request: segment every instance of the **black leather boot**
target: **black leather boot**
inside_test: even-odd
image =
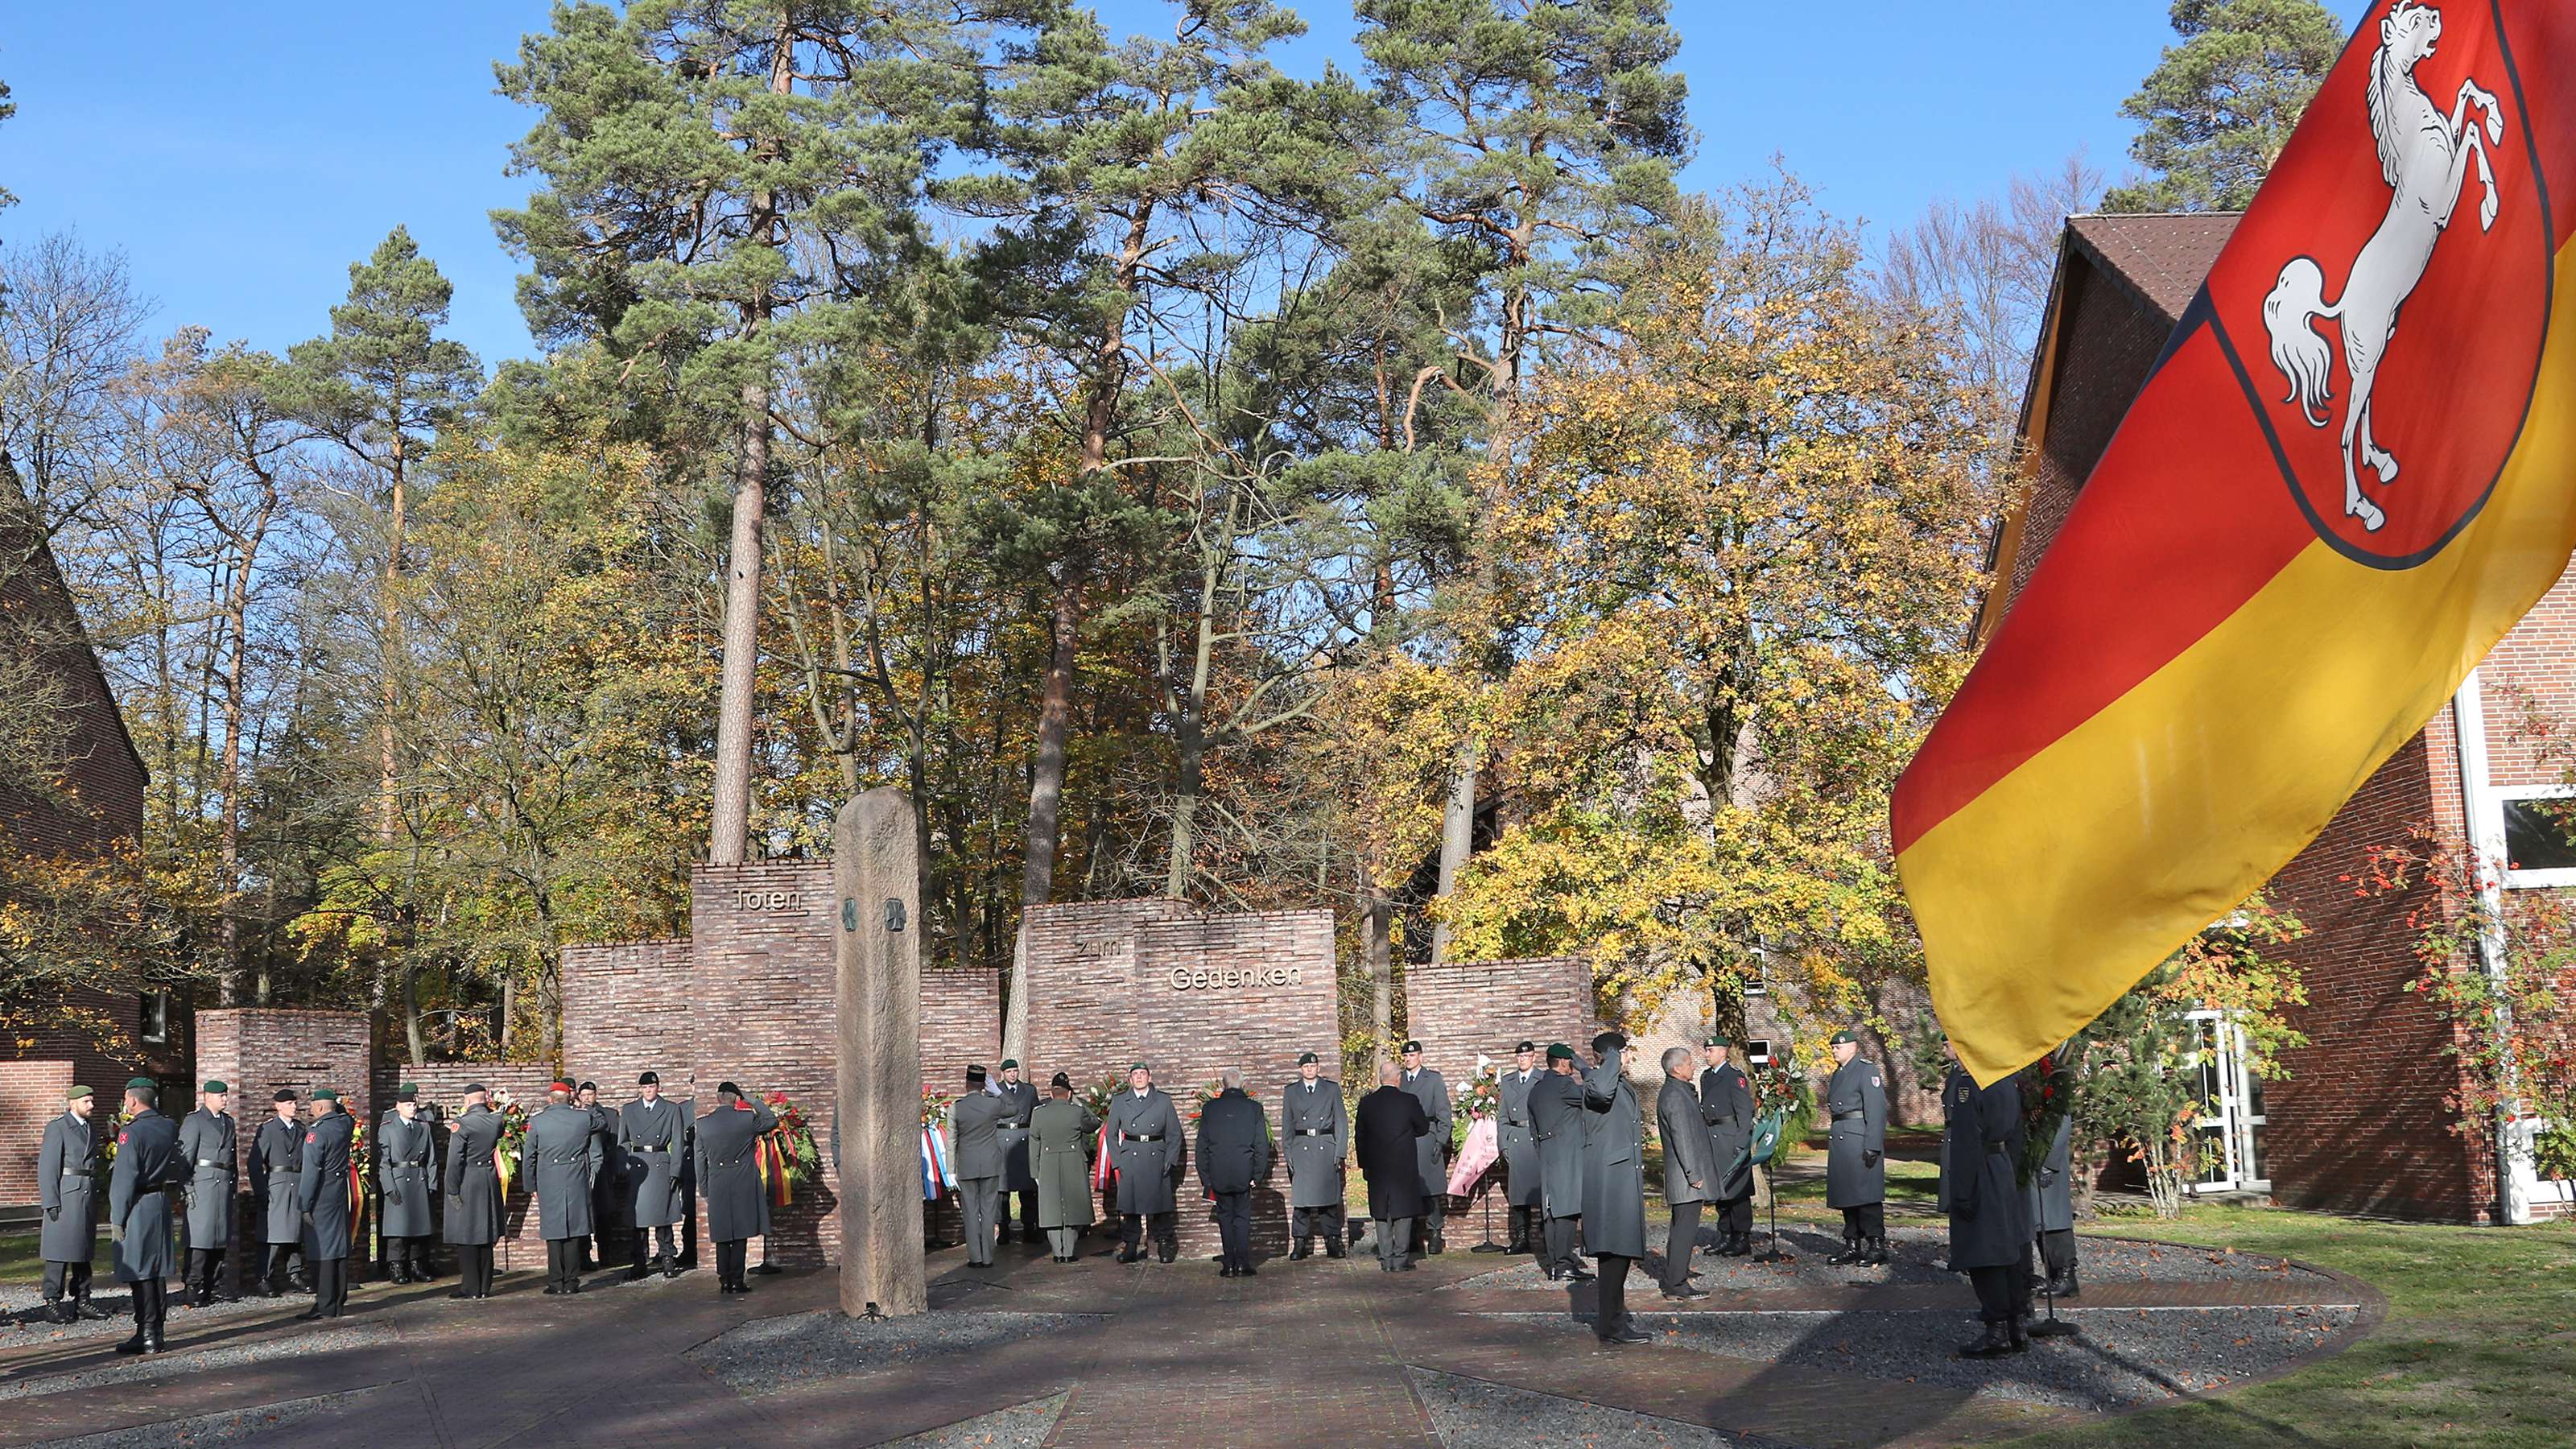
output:
[[[1827,1262],[1832,1265],[1851,1265],[1861,1263],[1866,1255],[1859,1239],[1847,1235],[1842,1239],[1843,1247],[1842,1251],[1828,1258]]]
[[[1957,1351],[1958,1357],[1970,1359],[1986,1359],[1998,1357],[2014,1352],[2013,1343],[2014,1332],[2004,1324],[1996,1322],[1986,1322],[1982,1326],[1979,1338],[1970,1344],[1962,1345]]]
[[[1884,1237],[1873,1237],[1869,1242],[1869,1251],[1866,1262],[1874,1266],[1883,1266],[1892,1262]]]
[[[2076,1270],[2071,1266],[2065,1274],[2061,1284],[2054,1292],[2053,1296],[2062,1299],[2071,1299],[2079,1297],[2081,1292]]]

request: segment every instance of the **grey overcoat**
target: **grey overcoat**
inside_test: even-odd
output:
[[[251,1181],[256,1215],[260,1218],[264,1244],[302,1244],[303,1223],[299,1200],[304,1128],[301,1124],[272,1116],[262,1123],[255,1137],[251,1165]]]
[[[1747,1154],[1758,1118],[1755,1099],[1745,1076],[1731,1064],[1702,1071],[1699,1081],[1701,1106],[1720,1180],[1709,1196],[1712,1201],[1726,1201],[1751,1194],[1753,1169]]]
[[[1517,1068],[1503,1073],[1498,1080],[1499,1112],[1497,1124],[1498,1146],[1506,1168],[1506,1202],[1512,1207],[1531,1207],[1543,1204],[1540,1158],[1528,1108],[1530,1090],[1546,1075],[1535,1067],[1525,1077]]]
[[[953,1137],[953,1170],[960,1181],[989,1178],[998,1180],[1005,1171],[999,1125],[1011,1107],[1002,1097],[978,1090],[957,1098],[952,1107],[950,1120]]]
[[[590,1111],[567,1104],[550,1104],[530,1118],[523,1148],[523,1166],[537,1199],[541,1236],[550,1240],[584,1237],[593,1230],[592,1198],[598,1166],[592,1138],[594,1122]]]
[[[637,1097],[620,1108],[617,1144],[625,1174],[623,1188],[634,1227],[647,1228],[677,1225],[683,1217],[692,1125],[686,1108],[668,1096],[649,1102]]]
[[[696,1168],[705,1198],[709,1239],[719,1242],[742,1240],[768,1231],[768,1202],[754,1153],[758,1137],[776,1127],[776,1119],[765,1105],[747,1101],[733,1107],[720,1106],[697,1120],[695,1130]]]
[[[1186,1151],[1180,1120],[1170,1097],[1159,1089],[1149,1087],[1143,1096],[1124,1090],[1112,1099],[1108,1124],[1117,1180],[1117,1208],[1122,1213],[1156,1213],[1176,1210],[1176,1185],[1184,1170]]]
[[[1007,1105],[1004,1116],[997,1126],[997,1134],[1004,1157],[1002,1190],[1006,1192],[1034,1191],[1036,1185],[1030,1149],[1030,1123],[1039,1101],[1037,1088],[1025,1080],[1015,1084],[997,1084],[1000,1098]]]
[[[40,1238],[42,1261],[86,1264],[94,1260],[100,1205],[97,1144],[101,1127],[94,1118],[87,1122],[66,1110],[48,1121],[42,1137],[37,1167],[38,1187],[43,1216]]]
[[[1099,1122],[1080,1103],[1066,1099],[1048,1101],[1034,1110],[1030,1130],[1040,1227],[1049,1228],[1086,1226],[1095,1221],[1090,1177],[1096,1157]]]
[[[1698,1094],[1688,1080],[1667,1076],[1658,1092],[1658,1131],[1664,1146],[1663,1193],[1669,1207],[1715,1201],[1719,1169]]]
[[[2071,1231],[2073,1227],[2071,1155],[2071,1117],[2059,1117],[2050,1146],[2036,1179],[2027,1191],[2030,1201],[2026,1204],[2034,1233],[2045,1231]]]
[[[345,1110],[335,1110],[309,1123],[304,1136],[297,1201],[307,1220],[302,1249],[308,1263],[344,1259],[352,1255],[353,1224],[350,1184],[350,1154],[356,1119]]]
[[[443,1228],[443,1239],[450,1244],[476,1246],[497,1242],[505,1212],[495,1153],[503,1130],[503,1115],[478,1104],[451,1121],[442,1182],[447,1198]]]
[[[1453,1115],[1451,1099],[1443,1077],[1437,1070],[1426,1067],[1406,1075],[1402,1086],[1422,1104],[1431,1129],[1416,1143],[1420,1189],[1429,1199],[1446,1195],[1447,1171],[1446,1160],[1450,1150]]]
[[[417,1110],[410,1121],[404,1121],[397,1111],[387,1111],[378,1122],[373,1150],[381,1205],[380,1229],[387,1238],[428,1237],[436,1231],[431,1197],[438,1191],[437,1130],[427,1115]]]
[[[153,1110],[143,1111],[117,1133],[118,1151],[109,1179],[109,1222],[118,1231],[114,1249],[114,1274],[121,1283],[168,1277],[176,1270],[171,1195],[187,1178],[187,1169],[177,1147],[177,1124]]]
[[[2017,1077],[2008,1076],[1981,1090],[1965,1070],[1954,1068],[1943,1086],[1945,1177],[1940,1196],[1950,1216],[1948,1265],[1954,1270],[2015,1265],[2024,1262],[2033,1236],[2025,1195],[2016,1180],[2023,1135]]]
[[[619,1142],[622,1117],[618,1109],[605,1103],[595,1103],[586,1110],[592,1119],[591,1146],[596,1165],[592,1191],[592,1220],[594,1233],[631,1227],[630,1196],[625,1185],[627,1169]]]
[[[211,1250],[225,1247],[232,1233],[239,1168],[236,1124],[229,1114],[212,1112],[201,1106],[180,1122],[177,1147],[188,1168],[185,1226],[187,1243],[192,1249]]]
[[[1583,1084],[1580,1077],[1550,1073],[1533,1083],[1529,1095],[1533,1134],[1539,1152],[1543,1215],[1553,1218],[1573,1218],[1583,1215],[1586,1168],[1585,1139],[1589,1116],[1585,1108]]]
[[[1289,1206],[1293,1208],[1320,1208],[1341,1205],[1346,1197],[1345,1167],[1351,1144],[1348,1112],[1339,1083],[1320,1076],[1311,1088],[1302,1080],[1292,1080],[1281,1089],[1281,1114],[1284,1156],[1290,1179]]]
[[[1593,1129],[1588,1143],[1583,1238],[1591,1252],[1634,1258],[1644,1257],[1642,1113],[1634,1090],[1621,1073],[1621,1050],[1608,1051],[1602,1062],[1584,1074],[1583,1090],[1585,1105]]]
[[[1824,1101],[1830,1117],[1826,1206],[1837,1209],[1881,1202],[1884,1198],[1884,1146],[1887,1106],[1881,1071],[1877,1064],[1857,1055],[1849,1062],[1838,1067],[1829,1082]]]

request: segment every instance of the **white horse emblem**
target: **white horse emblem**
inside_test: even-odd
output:
[[[2375,374],[2397,325],[2401,307],[2420,281],[2456,207],[2472,161],[2484,192],[2479,212],[2481,232],[2491,229],[2498,212],[2498,194],[2486,147],[2502,140],[2503,124],[2496,97],[2470,79],[2462,80],[2454,107],[2446,118],[2413,80],[2414,67],[2432,54],[2442,29],[2438,9],[2417,0],[2395,0],[2381,25],[2367,85],[2367,109],[2385,181],[2394,191],[2385,218],[2354,259],[2341,298],[2324,300],[2325,275],[2315,259],[2297,255],[2283,267],[2263,306],[2272,360],[2291,388],[2285,400],[2296,403],[2311,426],[2325,427],[2331,415],[2319,413],[2331,398],[2333,352],[2311,324],[2319,316],[2339,319],[2350,389],[2341,435],[2346,514],[2374,533],[2385,523],[2384,511],[2362,492],[2359,469],[2366,465],[2384,487],[2396,479],[2399,463],[2373,436],[2371,399]],[[2473,104],[2482,113],[2484,134],[2468,114]]]

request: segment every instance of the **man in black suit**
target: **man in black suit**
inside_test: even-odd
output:
[[[1414,1221],[1425,1213],[1418,1144],[1431,1130],[1431,1120],[1418,1097],[1402,1086],[1402,1075],[1392,1063],[1380,1067],[1380,1086],[1361,1099],[1355,1117],[1355,1142],[1358,1161],[1367,1181],[1371,1218],[1377,1225],[1378,1254],[1382,1271],[1412,1271],[1416,1265],[1407,1253]]]
[[[1196,1141],[1198,1170],[1203,1184],[1213,1197],[1222,1250],[1220,1277],[1254,1276],[1250,1242],[1250,1193],[1254,1185],[1268,1177],[1273,1147],[1266,1114],[1244,1089],[1242,1070],[1229,1067],[1220,1074],[1221,1092],[1201,1110]]]

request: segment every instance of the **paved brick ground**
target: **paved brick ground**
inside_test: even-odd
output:
[[[1661,1343],[1605,1350],[1572,1315],[1590,1312],[1589,1294],[1468,1284],[1501,1260],[1456,1252],[1391,1278],[1367,1260],[1272,1262],[1253,1280],[1221,1280],[1205,1260],[1126,1268],[1094,1256],[1061,1268],[1013,1249],[997,1269],[968,1271],[955,1250],[934,1256],[933,1312],[1054,1311],[1110,1315],[1101,1329],[1021,1340],[966,1355],[932,1355],[770,1394],[739,1396],[700,1369],[687,1351],[749,1319],[830,1307],[835,1284],[821,1273],[760,1278],[750,1297],[717,1297],[710,1275],[628,1289],[605,1277],[579,1298],[544,1298],[532,1274],[512,1275],[491,1303],[451,1303],[445,1282],[426,1290],[371,1284],[352,1299],[358,1319],[392,1328],[389,1338],[335,1352],[297,1353],[307,1329],[284,1310],[211,1320],[201,1329],[174,1313],[172,1352],[149,1383],[87,1388],[84,1374],[117,1361],[103,1339],[49,1340],[39,1329],[0,1334],[0,1378],[30,1376],[41,1387],[0,1414],[0,1447],[342,1393],[351,1399],[260,1435],[262,1445],[440,1449],[471,1445],[782,1449],[875,1444],[1068,1390],[1050,1445],[1437,1446],[1433,1429],[1404,1372],[1406,1364],[1698,1424],[1765,1445],[1829,1448],[1987,1442],[2063,1417],[2057,1411],[1950,1388],[1877,1381],[1823,1369],[1727,1359]],[[1807,1295],[1741,1294],[1708,1302],[1703,1312],[1790,1308],[1869,1312],[1969,1305],[1965,1285],[1874,1287]],[[2088,1308],[2287,1302],[2283,1284],[2108,1284],[2085,1295]],[[2364,1324],[2324,1350],[2336,1351],[2377,1321],[2379,1299],[2351,1280],[2332,1279],[2306,1300],[2361,1303]],[[1650,1287],[1631,1296],[1639,1311],[1664,1312]]]

